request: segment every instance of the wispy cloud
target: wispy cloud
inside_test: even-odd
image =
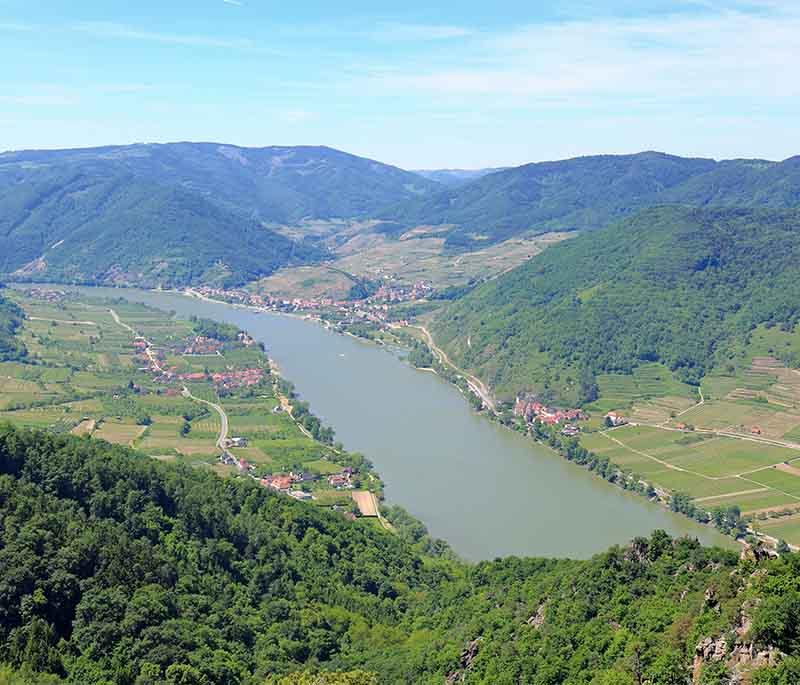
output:
[[[423,92],[441,96],[506,96],[514,98],[599,97],[697,98],[708,97],[792,97],[800,95],[800,41],[800,7],[776,0],[752,1],[735,9],[707,7],[688,12],[632,19],[570,20],[533,25],[509,32],[482,35],[459,50],[453,51],[450,63],[407,62],[374,68],[366,79],[373,92]]]
[[[82,22],[72,26],[75,31],[101,38],[109,38],[151,42],[192,47],[201,47],[231,49],[255,49],[259,47],[254,41],[246,38],[232,39],[206,35],[201,35],[150,31],[112,22]]]
[[[226,4],[236,6],[242,6],[243,3],[238,0],[221,0]]]
[[[44,94],[28,93],[30,94],[8,95],[0,95],[0,103],[11,105],[32,106],[67,106],[79,104],[79,99],[77,96],[65,94]]]
[[[434,41],[464,38],[474,34],[473,30],[469,28],[455,25],[433,24],[389,23],[380,24],[374,31],[369,32],[370,37],[380,40],[401,41]]]

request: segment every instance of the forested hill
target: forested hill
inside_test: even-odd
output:
[[[5,299],[2,294],[2,284],[0,284],[0,361],[4,361],[15,360],[25,356],[26,352],[24,345],[16,339],[15,333],[23,321],[24,313],[16,304]]]
[[[626,373],[641,362],[662,361],[683,380],[696,383],[714,364],[723,361],[730,344],[742,340],[757,323],[795,326],[800,315],[800,210],[697,209],[667,206],[646,210],[623,221],[554,246],[522,266],[481,287],[446,309],[435,325],[435,335],[460,364],[477,371],[504,394],[524,389],[551,389],[573,401],[580,398],[580,378],[599,372]]]
[[[181,142],[164,144],[145,144],[66,150],[8,152],[0,155],[0,184],[36,181],[42,174],[56,171],[89,177],[128,176],[171,187],[178,186],[195,192],[216,204],[262,221],[287,225],[305,218],[336,218],[369,217],[389,204],[411,199],[439,189],[439,185],[418,175],[398,168],[329,148],[312,146],[248,148],[222,144]]]
[[[243,148],[209,143],[179,143],[65,150],[0,153],[0,273],[6,277],[139,285],[180,285],[197,282],[237,285],[270,273],[283,266],[317,261],[325,255],[304,243],[290,241],[270,229],[273,224],[290,224],[306,219],[353,218],[373,216],[379,208],[440,189],[439,185],[413,173],[324,147]]]
[[[0,679],[20,685],[65,682],[84,685],[244,685],[480,683],[490,684],[685,685],[693,672],[702,684],[724,683],[731,674],[751,671],[771,661],[780,665],[757,672],[752,685],[790,685],[800,672],[800,556],[770,562],[738,561],[734,554],[657,534],[582,562],[511,558],[473,566],[424,555],[401,533],[391,534],[267,491],[249,479],[222,480],[209,472],[162,463],[94,440],[0,427],[0,661]]]
[[[159,185],[130,176],[95,176],[63,169],[52,169],[14,184],[0,182],[0,272],[22,279],[137,285],[143,287],[181,285],[195,282],[237,284],[263,276],[286,264],[310,262],[322,256],[317,249],[289,240],[251,219],[219,206],[195,192],[179,187]]]
[[[733,160],[718,162],[708,159],[685,158],[654,152],[629,155],[603,155],[524,165],[490,174],[465,185],[426,197],[414,199],[391,209],[385,217],[410,224],[454,224],[446,242],[453,249],[470,249],[528,232],[568,231],[600,228],[643,208],[666,203],[725,206],[788,208],[800,205],[800,156],[779,163],[757,160]]]

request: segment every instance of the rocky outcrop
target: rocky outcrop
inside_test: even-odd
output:
[[[445,681],[445,685],[454,685],[465,682],[466,676],[472,664],[478,653],[479,647],[482,637],[478,637],[470,642],[462,652],[460,656],[459,669],[447,675]]]

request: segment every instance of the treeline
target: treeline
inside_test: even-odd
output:
[[[241,330],[236,325],[216,321],[206,318],[200,318],[193,315],[190,319],[193,331],[196,335],[214,339],[224,342],[236,341]]]
[[[0,361],[11,361],[23,359],[28,354],[24,344],[15,337],[17,329],[21,326],[24,319],[24,312],[14,303],[5,298],[0,292]],[[0,284],[1,292],[4,285]]]
[[[401,511],[391,512],[400,534],[393,535],[269,492],[248,478],[223,480],[203,470],[157,462],[120,447],[89,439],[1,427],[0,432],[0,663],[0,681],[22,685],[63,681],[75,685],[273,685],[460,682],[492,684],[685,685],[695,667],[703,683],[727,683],[738,668],[755,668],[743,655],[768,651],[779,666],[758,672],[756,685],[789,685],[798,672],[800,636],[800,555],[789,555],[772,562],[738,561],[735,554],[658,532],[585,561],[510,558],[468,566],[456,560],[428,555],[418,549],[426,534]],[[714,656],[695,661],[697,644],[714,640]]]

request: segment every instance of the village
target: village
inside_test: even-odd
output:
[[[141,371],[148,372],[156,383],[168,385],[163,394],[168,397],[182,395],[192,397],[185,384],[211,382],[219,398],[240,389],[258,386],[271,380],[269,367],[228,368],[224,370],[179,372],[176,362],[167,366],[167,359],[171,357],[224,357],[225,347],[231,345],[251,347],[256,343],[246,332],[239,332],[234,342],[229,343],[209,336],[193,335],[173,346],[155,348],[148,339],[137,335],[132,342]],[[220,450],[218,461],[221,466],[232,469],[240,475],[251,477],[264,487],[299,501],[314,501],[319,498],[313,492],[325,491],[342,492],[348,501],[352,492],[355,509],[360,515],[377,516],[377,500],[364,500],[362,492],[355,492],[357,472],[353,467],[346,466],[334,473],[321,474],[305,470],[288,470],[288,472],[266,473],[263,465],[252,463],[242,456],[238,456],[230,450],[247,450],[249,443],[248,437],[227,435],[227,417],[225,417],[218,442]],[[292,407],[288,400],[282,398],[271,413],[287,413],[292,420]],[[211,403],[221,415],[225,414],[220,404]],[[354,515],[351,507],[342,512],[349,517]],[[342,510],[341,503],[333,504],[335,509]],[[308,432],[301,427],[303,434]]]
[[[567,409],[562,409],[551,407],[542,402],[534,395],[525,394],[517,396],[514,407],[514,415],[525,420],[528,425],[539,423],[546,426],[561,426],[561,434],[567,437],[576,437],[582,431],[578,422],[588,420],[588,414],[582,410],[577,408]],[[628,423],[627,418],[618,412],[608,411],[603,418],[604,426],[608,428],[620,427]]]
[[[241,290],[203,286],[187,289],[187,294],[209,299],[256,308],[260,310],[291,314],[324,314],[327,319],[341,325],[368,323],[383,327],[392,321],[389,305],[423,300],[434,292],[433,286],[424,281],[417,281],[411,286],[387,284],[381,284],[373,294],[362,300],[336,300],[332,298],[304,298],[282,299],[266,294],[260,295]]]

